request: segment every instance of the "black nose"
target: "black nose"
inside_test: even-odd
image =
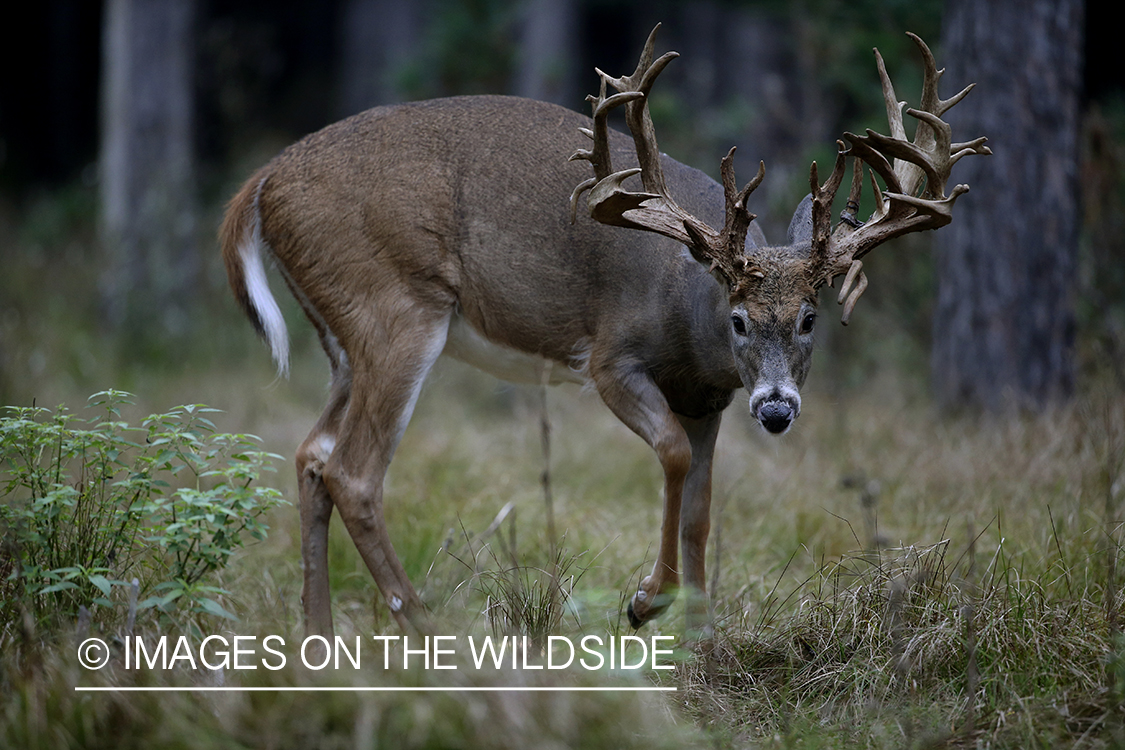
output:
[[[787,430],[794,418],[794,412],[792,406],[784,401],[765,401],[757,410],[757,418],[764,428],[771,433],[779,434]]]

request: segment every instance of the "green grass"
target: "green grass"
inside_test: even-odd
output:
[[[41,641],[39,665],[3,677],[13,690],[3,717],[7,738],[49,737],[27,746],[98,746],[83,731],[171,744],[179,728],[202,732],[189,746],[297,746],[394,737],[408,747],[520,746],[532,725],[564,746],[628,746],[641,726],[659,741],[727,747],[1114,746],[1120,739],[1125,668],[1121,655],[1120,534],[1125,397],[1114,391],[1088,396],[1069,407],[1003,419],[952,417],[891,389],[878,396],[828,395],[813,380],[796,428],[778,441],[759,431],[738,402],[730,410],[718,445],[711,565],[719,564],[716,643],[710,659],[688,658],[671,674],[651,678],[679,688],[670,698],[539,697],[477,700],[437,695],[255,694],[219,699],[208,696],[75,695],[69,690],[80,675],[63,638]],[[444,633],[510,632],[515,615],[498,616],[496,603],[537,602],[522,627],[565,635],[630,633],[622,613],[624,597],[652,563],[659,523],[660,475],[654,456],[589,394],[567,388],[551,390],[552,480],[560,549],[553,569],[541,497],[538,393],[510,388],[453,363],[442,363],[428,386],[387,480],[387,518],[396,547]],[[202,398],[227,410],[218,426],[262,434],[266,449],[288,455],[315,419],[323,393],[314,357],[299,356],[293,383],[273,383],[264,356],[247,371],[159,378],[154,397],[181,401]],[[229,632],[300,637],[299,526],[294,508],[273,512],[269,541],[246,549],[221,577],[242,619]],[[398,633],[345,533],[334,520],[331,557],[336,631],[344,636]],[[228,677],[253,684],[371,684],[382,672],[345,676],[287,671]],[[682,634],[683,610],[677,605],[642,634]],[[293,470],[282,466],[277,480],[295,501]],[[484,535],[508,502],[515,510],[485,539]],[[190,682],[198,677],[156,674],[152,681]],[[548,679],[614,680],[597,673]],[[7,633],[6,643],[35,635]]]

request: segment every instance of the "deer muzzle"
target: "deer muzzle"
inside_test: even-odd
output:
[[[798,393],[784,393],[780,390],[776,389],[760,396],[756,393],[751,400],[751,412],[765,430],[773,434],[781,434],[787,431],[800,412],[800,398]]]

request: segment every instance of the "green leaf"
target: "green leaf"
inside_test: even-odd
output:
[[[111,582],[104,575],[96,574],[88,577],[88,581],[102,592],[107,597],[109,597],[111,592]]]
[[[158,606],[162,607],[180,598],[185,593],[183,588],[174,590],[163,596],[158,598]]]
[[[204,598],[197,601],[202,610],[210,614],[232,620],[237,620],[237,617],[225,609],[213,600]]]

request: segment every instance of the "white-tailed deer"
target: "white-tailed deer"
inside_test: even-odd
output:
[[[800,412],[800,390],[810,366],[818,289],[843,273],[844,322],[866,284],[859,259],[877,245],[901,234],[946,225],[962,184],[944,194],[951,166],[966,153],[988,154],[983,138],[955,145],[941,115],[972,88],[944,101],[937,98],[938,71],[928,48],[915,36],[925,64],[925,81],[915,138],[908,142],[891,82],[876,51],[891,134],[844,135],[831,177],[821,186],[813,163],[810,194],[796,210],[785,246],[768,246],[745,203],[764,171],[739,192],[729,153],[722,163],[723,186],[659,153],[646,103],[650,85],[676,53],[652,61],[654,29],[634,75],[616,80],[604,75],[592,119],[551,104],[499,96],[453,98],[373,109],[334,124],[295,143],[250,178],[229,205],[221,232],[223,255],[233,292],[285,371],[288,355],[286,326],[266,283],[263,256],[270,256],[318,332],[331,366],[331,391],[325,411],[297,452],[304,573],[303,606],[308,633],[332,634],[326,548],[330,515],[335,506],[397,621],[404,628],[426,628],[424,608],[395,554],[383,520],[383,480],[428,371],[443,352],[509,380],[539,383],[546,366],[553,382],[592,383],[609,409],[656,451],[665,476],[664,515],[656,564],[633,597],[628,614],[635,627],[667,608],[679,584],[679,541],[693,623],[706,623],[704,557],[709,528],[712,456],[722,413],[739,387],[748,389],[752,415],[771,433],[783,433]],[[876,210],[865,223],[856,219],[864,172],[857,159],[847,208],[833,232],[831,208],[851,153],[887,185],[882,191],[872,176]],[[623,104],[632,138],[606,129],[607,111]],[[571,220],[577,201],[586,188],[591,216]],[[593,139],[593,149],[572,154],[579,129]],[[644,192],[628,192],[622,182],[639,172]],[[582,160],[593,163],[595,178],[587,180]],[[607,82],[621,93],[606,97]]]

